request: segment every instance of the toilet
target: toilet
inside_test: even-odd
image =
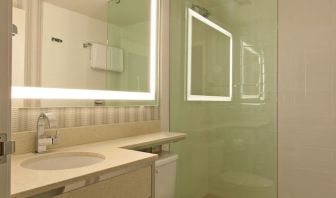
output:
[[[177,155],[178,154],[165,152],[159,155],[159,159],[155,162],[156,173],[155,178],[155,197],[158,198],[175,198],[176,172],[177,161],[178,157]]]

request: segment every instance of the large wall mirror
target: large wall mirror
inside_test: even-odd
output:
[[[152,104],[156,101],[158,63],[159,17],[159,0],[34,0],[14,1],[13,14],[13,85],[12,94],[14,107],[51,106],[64,106],[114,104],[121,101],[128,101],[136,103],[140,101]]]

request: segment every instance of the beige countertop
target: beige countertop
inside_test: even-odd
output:
[[[118,139],[90,144],[86,144],[77,146],[51,150],[46,154],[37,154],[31,153],[19,155],[14,155],[12,158],[12,166],[11,174],[12,178],[11,185],[11,191],[12,197],[25,197],[57,188],[82,180],[86,178],[121,170],[133,166],[148,164],[156,160],[158,155],[141,152],[127,149],[136,149],[151,145],[156,145],[178,141],[185,138],[186,134],[182,133],[166,132],[160,132],[158,133],[154,133]],[[105,160],[96,164],[80,168],[61,170],[32,170],[22,167],[20,164],[26,160],[35,158],[40,156],[44,156],[56,153],[61,153],[64,152],[78,152],[97,153],[105,156]]]
[[[107,144],[115,146],[113,147],[132,149],[140,149],[147,146],[152,145],[158,145],[175,142],[186,138],[186,134],[184,133],[170,132],[159,132],[157,133],[153,133],[130,137],[117,139],[104,142],[102,143]]]

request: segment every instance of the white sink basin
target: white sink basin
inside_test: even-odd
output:
[[[76,152],[67,152],[69,153],[46,154],[39,157],[27,160],[22,163],[21,166],[28,169],[37,170],[61,170],[78,168],[88,166],[95,164],[96,164],[105,160],[105,156],[96,153]]]

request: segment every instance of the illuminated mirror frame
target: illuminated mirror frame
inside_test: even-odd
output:
[[[232,101],[232,79],[233,71],[232,73],[233,63],[233,38],[231,33],[218,25],[207,18],[204,17],[195,11],[190,8],[188,8],[188,22],[187,55],[187,98],[186,96],[187,101]],[[229,64],[230,70],[229,78],[230,85],[229,96],[218,96],[196,95],[192,95],[191,91],[192,85],[192,30],[193,26],[192,23],[194,18],[200,21],[219,32],[230,38],[230,57]]]
[[[241,98],[244,99],[254,99],[265,100],[265,67],[263,58],[262,54],[259,53],[255,50],[254,50],[252,46],[247,44],[246,42],[242,41],[241,44],[241,54],[242,52],[241,61],[242,65],[241,66]],[[259,88],[258,93],[251,95],[253,94],[245,94],[244,88],[245,82],[245,62],[244,58],[246,53],[247,52],[257,57],[259,62],[260,69],[259,78]]]
[[[156,100],[156,91],[157,87],[156,83],[157,79],[158,53],[158,37],[159,32],[158,28],[159,8],[159,0],[151,0],[151,17],[150,27],[151,29],[150,38],[150,92],[137,92],[115,91],[90,90],[80,89],[73,89],[51,88],[30,87],[26,87],[12,86],[12,99],[58,99],[62,100],[66,99],[71,100],[112,100],[145,101],[152,101]]]

